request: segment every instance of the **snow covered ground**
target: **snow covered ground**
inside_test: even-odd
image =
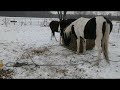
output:
[[[95,49],[87,51],[85,55],[82,54],[78,55],[74,53],[76,52],[67,49],[62,46],[60,46],[58,41],[57,43],[54,38],[51,41],[51,32],[49,27],[48,26],[44,27],[43,22],[50,22],[51,19],[31,18],[32,25],[30,22],[30,18],[28,18],[24,19],[19,17],[13,18],[14,17],[9,18],[7,17],[8,22],[7,27],[3,22],[5,17],[0,17],[0,60],[3,60],[3,62],[6,66],[3,67],[5,68],[9,68],[14,70],[14,75],[11,77],[14,79],[18,78],[21,79],[49,79],[47,78],[54,79],[78,79],[85,78],[90,79],[88,78],[96,79],[100,79],[105,78],[103,79],[110,78],[120,78],[120,33],[118,33],[118,26],[115,21],[113,21],[114,27],[114,28],[110,36],[109,45],[109,47],[110,65],[108,65],[102,57],[99,67],[97,66],[92,66],[95,62],[97,54]],[[8,67],[8,65],[13,64],[16,62],[26,62],[30,64],[32,64],[31,65],[19,67]],[[14,19],[18,21],[15,25],[11,22],[8,21],[13,20],[15,20]],[[26,25],[21,25],[21,21],[27,22],[26,23]],[[55,33],[58,40],[59,41],[59,33]],[[36,64],[40,65],[37,67],[35,67],[35,63]],[[34,65],[32,61],[34,61]],[[42,26],[40,24],[41,22]]]

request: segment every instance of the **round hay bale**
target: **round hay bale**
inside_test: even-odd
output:
[[[64,46],[69,49],[75,51],[77,51],[77,42],[74,34],[72,34],[71,37],[71,41],[69,45],[70,46],[66,46],[64,45]],[[95,40],[93,40],[87,39],[86,42],[86,49],[88,50],[92,50],[94,48],[95,44]],[[84,52],[83,51],[83,39],[81,37],[80,44],[80,53]],[[63,43],[64,44],[64,41],[62,41]],[[62,38],[62,40],[63,40],[63,39]]]

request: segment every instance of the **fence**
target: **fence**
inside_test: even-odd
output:
[[[113,21],[113,28],[112,32],[117,33],[119,33],[120,31],[120,22],[118,21]]]
[[[44,27],[48,27],[50,22],[53,20],[59,20],[56,18],[34,18],[20,17],[0,17],[0,25],[4,25],[6,26],[13,25],[24,26],[28,25],[27,26],[29,25],[38,26]]]
[[[50,22],[53,20],[57,20],[57,21],[60,19],[56,18],[37,18],[23,17],[0,17],[0,25],[10,26],[11,25],[26,26],[31,26],[29,25],[33,26],[48,27]],[[120,31],[120,21],[113,21],[113,28],[112,32],[119,33]]]

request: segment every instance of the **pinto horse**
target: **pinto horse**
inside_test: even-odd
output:
[[[65,42],[69,45],[71,38],[70,40],[71,36],[71,33],[75,34],[75,35],[77,39],[77,53],[79,53],[80,49],[79,51],[80,43],[80,39],[82,36],[83,40],[83,52],[87,51],[86,50],[86,39],[91,39],[95,40],[95,46],[97,49],[98,53],[97,60],[97,64],[99,64],[100,60],[101,53],[103,52],[103,54],[107,62],[109,63],[108,51],[108,47],[109,35],[112,30],[113,26],[112,22],[110,20],[103,16],[97,16],[95,17],[90,19],[81,17],[82,18],[80,18],[73,22],[65,29],[64,34],[63,33],[64,38],[63,38]]]
[[[56,42],[57,40],[55,36],[55,32],[59,32],[58,29],[59,25],[59,21],[51,21],[49,25],[49,26],[51,30],[51,41],[53,36],[54,37],[55,37]]]

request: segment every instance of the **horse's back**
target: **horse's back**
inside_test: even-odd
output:
[[[49,25],[51,29],[51,30],[56,31],[58,31],[59,22],[57,21],[51,21]]]
[[[59,24],[59,22],[57,21],[51,21],[49,25],[50,27],[53,26],[58,26]]]

